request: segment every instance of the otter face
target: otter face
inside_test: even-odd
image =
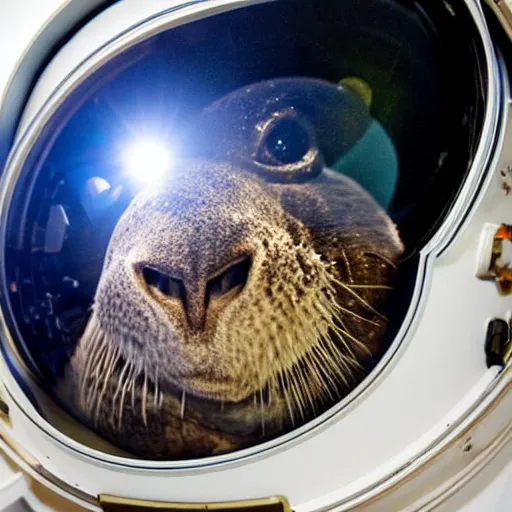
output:
[[[93,306],[92,315],[70,363],[59,394],[86,423],[93,423],[100,433],[135,454],[158,458],[195,457],[230,451],[279,434],[317,415],[354,387],[364,377],[366,364],[378,351],[385,323],[382,311],[389,281],[402,250],[396,230],[383,210],[357,183],[324,167],[325,154],[334,147],[321,143],[329,129],[310,105],[322,105],[330,124],[346,121],[331,131],[345,131],[341,146],[360,133],[367,117],[356,99],[349,99],[344,89],[309,80],[286,80],[263,83],[234,93],[208,109],[194,127],[194,140],[199,140],[200,150],[177,163],[166,179],[141,190],[120,219],[110,241]],[[235,129],[236,136],[226,138],[227,131]]]

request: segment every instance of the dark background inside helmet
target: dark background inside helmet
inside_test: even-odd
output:
[[[80,189],[90,177],[102,177],[111,183],[122,182],[122,170],[118,164],[118,143],[152,120],[167,137],[183,129],[204,106],[243,85],[273,77],[310,76],[336,82],[348,76],[356,76],[368,82],[373,92],[372,115],[380,121],[391,137],[398,152],[400,175],[398,187],[389,214],[397,223],[407,251],[396,280],[396,292],[390,308],[389,340],[393,339],[409,306],[417,265],[417,253],[452,204],[470,164],[479,135],[485,97],[480,88],[486,77],[477,76],[477,36],[463,2],[453,2],[450,11],[442,1],[340,0],[308,1],[283,0],[224,13],[156,36],[109,63],[91,78],[68,100],[48,126],[28,160],[14,196],[7,229],[6,280],[12,317],[7,319],[33,364],[50,383],[59,375],[84,324],[95,291],[108,241],[116,222],[134,192],[127,187],[117,201],[95,218],[89,217],[81,202]],[[62,249],[53,255],[42,251],[51,205],[62,205],[70,222]]]

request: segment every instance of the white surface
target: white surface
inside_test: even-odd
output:
[[[45,20],[51,17],[65,2],[64,0],[46,0],[42,1],[32,0],[0,0],[0,18],[1,22],[0,39],[0,49],[2,47],[0,73],[0,97],[3,96],[11,74],[15,67],[20,57],[25,51],[34,37],[36,36]]]
[[[423,510],[434,510],[438,512],[510,512],[510,491],[512,484],[512,443],[509,443],[495,459],[460,491],[435,509],[410,508],[408,512]],[[37,488],[37,495],[31,492],[30,486],[26,484],[23,476],[18,473],[21,484],[16,496],[12,498],[8,497],[0,490],[0,512],[80,512],[78,508],[56,496],[48,492],[42,492],[41,488]],[[5,461],[0,454],[0,466],[3,470],[0,474],[0,489],[4,488],[6,475],[3,469]],[[384,508],[378,507],[378,512],[398,512],[397,508]],[[11,471],[8,478],[17,473]]]
[[[482,229],[478,251],[477,278],[485,279],[493,276],[490,268],[492,262],[493,244],[496,233],[500,226],[501,225],[486,223]]]
[[[4,457],[0,457],[0,504],[3,506],[7,506],[18,501],[19,497],[25,493],[27,489],[25,478],[21,472],[9,461]]]
[[[481,512],[486,511],[505,512],[510,510],[511,506],[512,472],[512,462],[506,467],[491,484],[486,487],[474,498],[466,505],[461,508],[459,512]],[[444,511],[441,507],[438,512],[447,512],[455,509],[446,507]]]
[[[489,315],[507,315],[511,309],[511,300],[499,297],[493,284],[479,281],[474,277],[479,235],[484,222],[512,222],[512,202],[505,198],[497,180],[463,235],[430,269],[429,295],[422,304],[422,316],[415,325],[414,339],[403,347],[372,388],[316,435],[265,458],[260,458],[210,471],[149,473],[110,467],[84,456],[78,456],[43,434],[12,405],[15,435],[53,472],[76,485],[94,495],[102,491],[126,496],[137,493],[136,497],[177,501],[210,501],[256,497],[278,494],[285,494],[299,512],[315,508],[329,493],[335,501],[368,485],[404,464],[415,453],[448,428],[485,387],[493,375],[486,370],[482,347]],[[169,6],[178,2],[155,0],[151,3],[127,0],[111,9],[92,31],[84,31],[74,44],[65,49],[67,56],[50,70],[55,76],[41,85],[31,106],[40,105],[54,85],[56,76],[62,76],[98,44],[133,21],[139,14],[163,5]],[[20,30],[23,35],[13,41],[2,38],[6,35],[0,30],[0,47],[9,48],[13,55],[25,48],[35,24],[48,15],[49,5],[57,6],[58,1],[19,0],[15,3],[3,0],[0,9],[9,4],[11,28],[18,24],[17,6],[31,15]],[[30,412],[31,408],[7,374],[5,379],[18,401]],[[17,60],[12,57],[2,62],[0,84],[8,66]],[[59,435],[51,426],[46,425],[47,432]],[[508,154],[504,159],[510,164],[511,158]]]
[[[5,159],[9,143],[14,134],[12,123],[19,115],[30,86],[42,61],[60,38],[86,13],[95,8],[103,0],[45,0],[40,2],[8,0],[0,0],[0,10],[2,26],[0,37],[1,48],[0,91],[0,162]],[[51,19],[51,29],[47,29],[45,23]]]

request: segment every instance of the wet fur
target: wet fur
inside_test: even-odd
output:
[[[231,451],[277,435],[304,422],[326,409],[360,382],[373,355],[377,355],[386,321],[381,312],[388,293],[388,284],[403,248],[393,223],[371,197],[353,181],[325,168],[318,176],[303,183],[274,183],[234,162],[199,159],[182,160],[165,181],[148,186],[133,201],[119,221],[110,242],[89,323],[77,347],[61,387],[61,396],[85,422],[93,424],[103,435],[133,453],[152,458],[196,457]],[[232,296],[219,297],[205,305],[206,284],[229,264],[249,256],[252,263],[246,284]],[[188,293],[186,306],[179,300],[165,296],[142,280],[141,269],[146,265],[184,281]]]

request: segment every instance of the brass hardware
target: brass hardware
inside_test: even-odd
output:
[[[6,402],[2,399],[1,394],[0,397],[0,416],[2,416],[8,418],[9,418],[9,408]]]
[[[488,4],[495,14],[506,33],[508,37],[512,40],[512,8],[508,0],[486,0],[487,5]]]
[[[495,281],[501,295],[508,295],[512,294],[512,225],[503,224],[499,225],[486,224],[482,233],[481,244],[481,250],[478,273],[478,277],[482,279],[489,279]]]
[[[241,501],[210,503],[168,503],[153,501],[122,498],[106,495],[100,495],[99,500],[102,507],[105,512],[153,512],[156,510],[163,512],[253,512],[292,512],[289,504],[286,498],[277,496],[269,498]]]
[[[512,243],[512,226],[508,225],[502,224],[496,232],[492,251],[493,259],[492,257],[491,269],[495,275],[496,280],[501,293],[508,296],[512,291],[512,269],[506,263],[505,265],[501,264],[500,260],[503,255],[503,244],[508,243]]]
[[[0,385],[0,420],[10,428],[12,429],[12,424],[10,416],[10,412],[9,407],[3,396],[3,390]]]
[[[11,430],[12,428],[12,423],[9,414],[9,409],[7,404],[0,398],[0,421],[1,421],[7,425]]]

